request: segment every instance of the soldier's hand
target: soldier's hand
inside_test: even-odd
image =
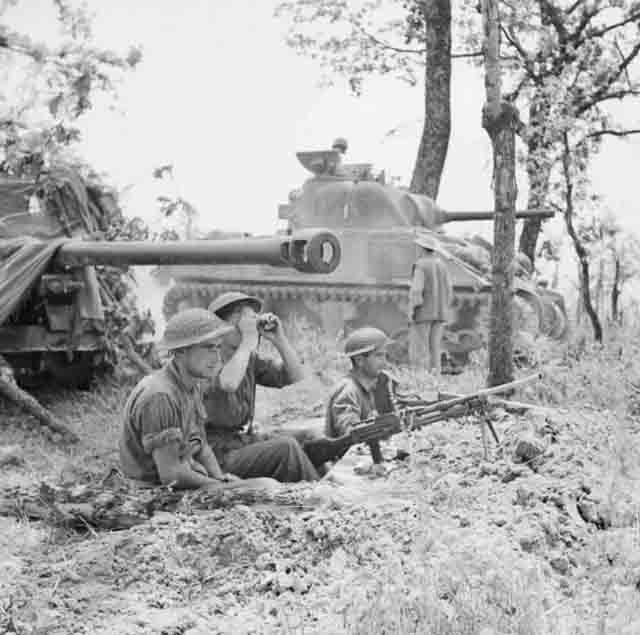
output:
[[[259,332],[261,336],[270,341],[282,337],[284,333],[282,322],[278,316],[273,313],[268,313],[260,315],[261,319],[268,318],[268,328],[259,328]]]
[[[240,332],[242,340],[241,345],[246,346],[253,350],[257,349],[259,336],[257,325],[257,315],[253,312],[244,311],[242,314],[238,322],[238,328]]]

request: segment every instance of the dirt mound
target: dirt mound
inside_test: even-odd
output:
[[[505,633],[638,633],[640,566],[638,467],[638,434],[631,423],[604,411],[543,411],[522,418],[497,411],[494,416],[501,442],[485,461],[477,418],[437,424],[411,435],[399,435],[384,447],[388,456],[405,456],[374,468],[363,448],[353,448],[322,483],[304,488],[301,506],[238,504],[226,509],[157,512],[150,521],[123,531],[108,533],[87,529],[84,534],[30,524],[31,539],[4,559],[12,571],[0,590],[7,599],[0,614],[6,632],[162,634],[247,633]],[[5,536],[23,530],[6,526]]]

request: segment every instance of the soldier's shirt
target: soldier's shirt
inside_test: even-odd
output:
[[[204,427],[206,415],[199,387],[187,382],[173,359],[167,366],[142,379],[133,390],[124,407],[121,435],[119,445],[121,466],[124,473],[131,478],[154,483],[159,483],[159,477],[152,454],[154,450],[177,442],[180,460],[189,460],[194,452],[207,442]]]
[[[410,294],[410,304],[415,307],[414,322],[439,321],[449,321],[450,317],[453,289],[449,272],[446,265],[436,255],[423,257],[417,260],[414,266]]]
[[[374,392],[375,386],[368,388],[363,381],[356,373],[351,372],[341,380],[333,390],[329,398],[325,418],[325,434],[329,437],[338,437],[347,433],[352,425],[376,413],[375,393]]]
[[[256,386],[259,385],[267,387],[280,388],[290,385],[292,381],[284,364],[253,352],[250,357],[245,374],[237,390],[232,392],[227,392],[220,388],[217,377],[206,386],[202,396],[206,413],[206,431],[209,443],[220,461],[227,451],[242,447],[253,440],[244,435],[255,414]]]

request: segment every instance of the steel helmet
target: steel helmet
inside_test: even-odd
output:
[[[383,331],[374,327],[362,327],[352,332],[347,338],[345,342],[344,349],[346,355],[351,358],[357,355],[369,353],[377,349],[388,345],[391,341]]]
[[[262,303],[260,299],[256,297],[248,295],[241,292],[233,291],[222,294],[212,301],[208,308],[210,312],[219,315],[219,312],[223,309],[229,308],[234,304],[241,302],[245,302],[251,305],[258,314],[262,309]]]
[[[348,147],[348,143],[346,139],[342,137],[339,137],[334,140],[332,145],[332,149],[338,149],[342,151],[344,153],[346,152]]]
[[[159,347],[165,350],[170,351],[184,348],[216,339],[235,331],[234,327],[228,324],[215,315],[203,308],[190,308],[177,313],[168,320],[164,332],[163,338],[159,343]]]

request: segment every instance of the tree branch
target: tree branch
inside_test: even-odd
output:
[[[450,57],[453,59],[454,58],[467,58],[480,57],[484,55],[485,54],[481,51],[474,51],[476,52],[456,53],[451,53]]]
[[[399,53],[406,54],[419,54],[424,55],[426,52],[426,48],[420,49],[411,49],[399,47],[393,45],[380,39],[367,31],[358,23],[352,22],[353,26],[357,29],[367,38],[380,47]]]
[[[591,11],[585,8],[581,19],[575,30],[568,38],[576,44],[582,41],[581,36],[583,32],[586,28],[591,20],[599,13],[602,11],[602,7],[598,7],[596,3],[594,7]]]
[[[585,1],[583,0],[576,0],[572,5],[565,10],[565,15],[570,15],[576,9]]]
[[[576,114],[581,114],[588,110],[596,104],[611,98],[622,97],[629,95],[635,95],[640,94],[639,90],[632,90],[616,91],[616,93],[607,93],[613,84],[627,68],[640,52],[640,41],[638,41],[627,56],[623,58],[620,65],[614,74],[597,90],[595,92],[590,99],[577,109]]]
[[[624,61],[624,54],[619,44],[617,37],[614,40],[614,45],[617,51],[620,56],[621,61]],[[631,81],[627,66],[624,70],[625,77],[627,81],[627,84],[630,90],[633,90],[633,86]]]
[[[523,62],[525,70],[534,81],[538,81],[539,77],[534,71],[532,62],[530,57],[511,28],[508,31],[500,24],[500,30],[510,45],[514,47],[519,54]]]
[[[640,20],[640,11],[638,11],[629,15],[627,18],[619,22],[591,31],[585,39],[594,39],[602,36],[609,32],[627,24]]]
[[[524,76],[515,88],[504,96],[505,100],[511,103],[515,102],[519,96],[522,89],[526,86],[528,82],[528,78]],[[525,140],[527,136],[526,132],[526,128],[523,123],[520,129],[516,132]]]
[[[595,131],[586,135],[587,138],[598,138],[607,135],[619,137],[624,137],[636,134],[640,134],[640,129],[619,130],[611,129],[603,129],[601,130]]]

